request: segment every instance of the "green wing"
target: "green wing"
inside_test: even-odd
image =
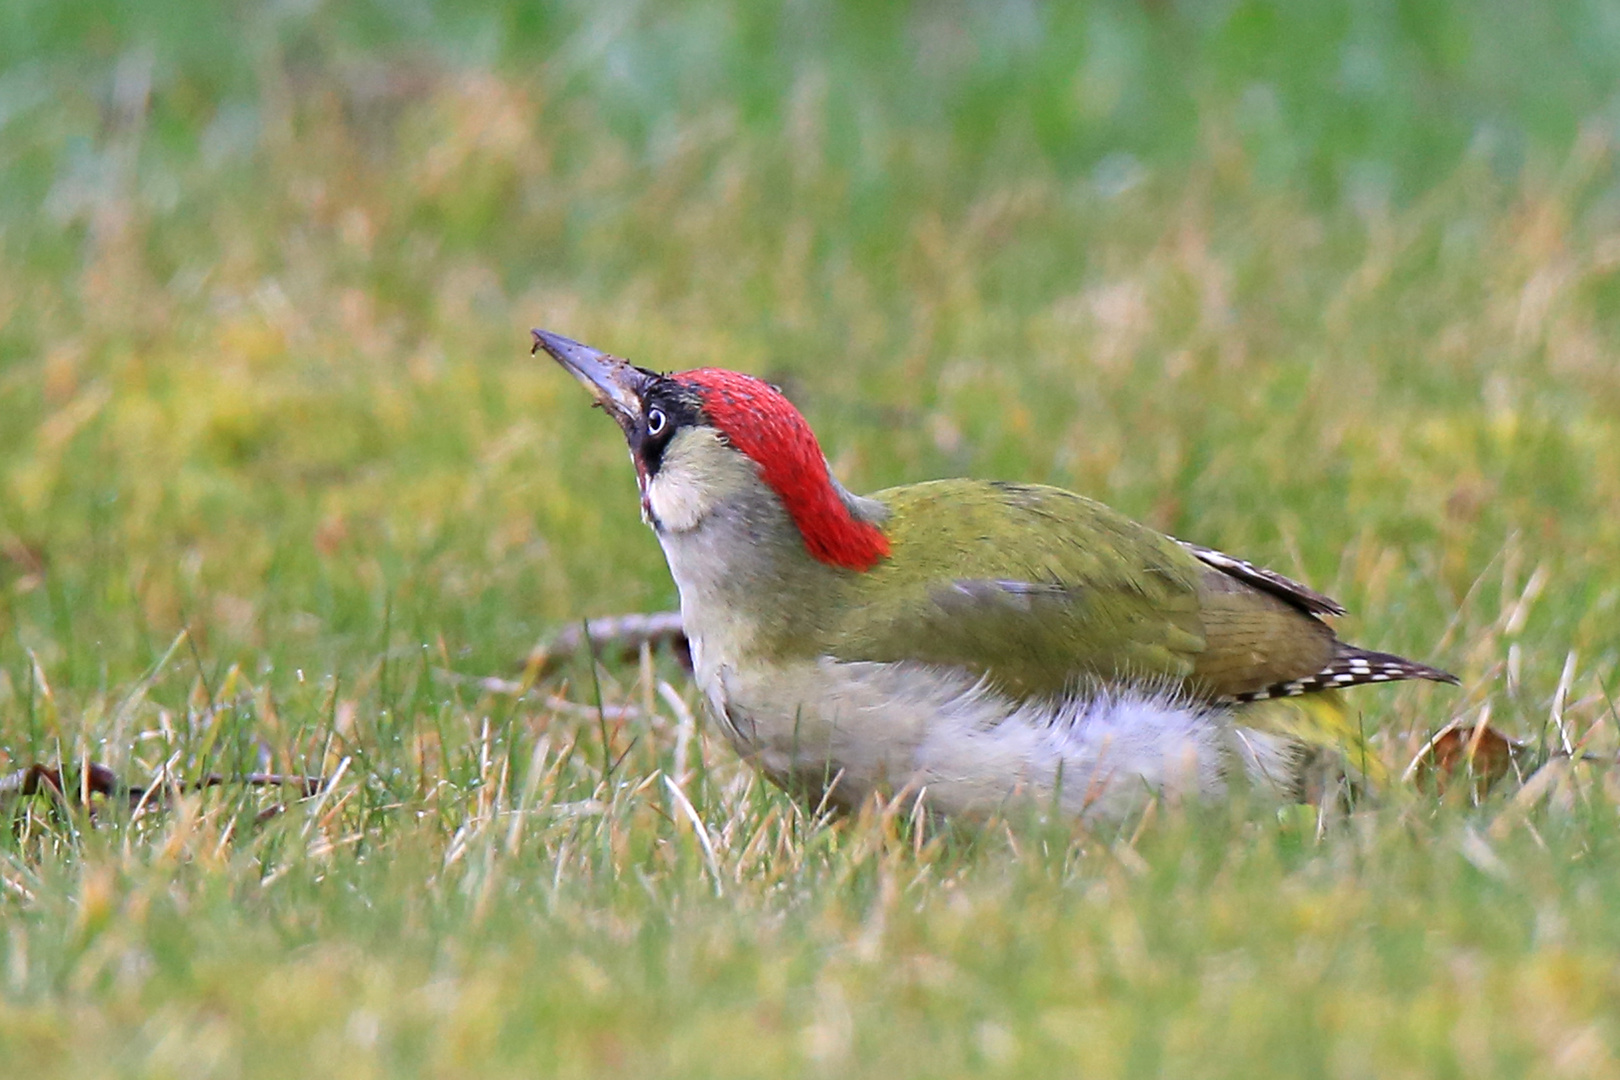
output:
[[[1058,693],[1084,678],[1155,677],[1178,681],[1190,676],[1204,644],[1198,594],[1200,563],[1180,545],[1091,500],[1051,487],[947,479],[893,489],[872,496],[891,510],[885,525],[893,556],[862,576],[851,617],[834,630],[828,653],[846,660],[913,661],[969,668],[1014,695]]]
[[[1277,586],[1295,584],[1247,565],[1212,552],[1211,559],[1094,501],[1053,487],[950,479],[892,489],[873,496],[892,512],[885,524],[893,556],[854,581],[847,619],[828,628],[825,652],[841,660],[910,661],[964,668],[1017,697],[1060,693],[1085,679],[1152,679],[1185,686],[1191,692],[1212,697],[1245,693],[1321,670],[1335,648],[1332,631]]]

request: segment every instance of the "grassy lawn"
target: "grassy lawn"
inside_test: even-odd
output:
[[[1345,637],[1456,670],[1462,689],[1415,685],[1356,692],[1377,751],[1397,774],[1436,727],[1478,715],[1530,742],[1616,752],[1620,672],[1620,18],[1600,2],[1138,3],[630,3],[196,4],[18,0],[0,7],[0,770],[93,760],[161,793],[139,810],[9,797],[0,842],[0,1072],[9,1077],[565,1076],[1620,1076],[1620,776],[1561,762],[1475,802],[1398,787],[1336,823],[1305,809],[1162,807],[1124,829],[1088,833],[1033,822],[927,836],[882,810],[827,823],[760,784],[709,731],[672,656],[567,662],[522,698],[507,687],[533,644],[589,615],[668,609],[676,600],[616,431],[553,364],[527,356],[527,327],[541,325],[660,368],[725,365],[777,378],[811,417],[838,472],[856,491],[951,474],[1052,482],[1098,497],[1158,527],[1298,575],[1348,604]],[[233,786],[180,794],[174,784],[251,770],[335,776],[318,798]]]

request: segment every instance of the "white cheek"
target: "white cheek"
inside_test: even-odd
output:
[[[663,529],[674,531],[686,531],[696,527],[711,507],[701,483],[684,482],[666,470],[651,478],[647,483],[645,497],[655,519]]]
[[[690,428],[677,431],[665,450],[659,471],[646,482],[643,494],[645,507],[660,528],[668,532],[685,532],[696,528],[719,507],[739,494],[759,487],[758,470],[746,456],[721,442],[717,433],[708,428]]]

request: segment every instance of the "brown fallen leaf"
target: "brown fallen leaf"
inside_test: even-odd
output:
[[[1484,709],[1476,720],[1459,718],[1442,727],[1417,753],[1403,774],[1403,780],[1443,795],[1457,782],[1472,782],[1474,799],[1482,798],[1499,782],[1511,775],[1523,775],[1533,750],[1530,744],[1504,734],[1489,724],[1489,709]]]

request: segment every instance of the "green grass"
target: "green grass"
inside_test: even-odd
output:
[[[553,366],[526,356],[528,326],[544,325],[660,368],[715,364],[766,373],[790,387],[853,488],[958,474],[1060,482],[1168,530],[1299,575],[1348,603],[1347,637],[1455,669],[1465,686],[1370,689],[1357,695],[1376,749],[1397,772],[1434,728],[1485,707],[1504,731],[1545,741],[1553,714],[1597,752],[1616,749],[1620,594],[1620,24],[1604,3],[1094,3],[1057,12],[1021,3],[208,5],[20,2],[0,9],[0,769],[95,758],[137,782],[261,768],[341,774],[329,793],[260,822],[275,793],[222,788],[140,815],[14,801],[0,846],[0,1060],[8,1077],[749,1075],[1610,1076],[1620,1073],[1620,781],[1601,769],[1559,769],[1472,806],[1403,789],[1321,829],[1312,811],[1158,809],[1146,823],[1090,835],[1031,824],[926,837],[877,808],[856,821],[817,821],[743,771],[718,737],[681,735],[696,698],[669,657],[601,670],[602,716],[583,659],[520,700],[482,690],[545,635],[589,615],[667,608],[675,599],[616,433]]]

